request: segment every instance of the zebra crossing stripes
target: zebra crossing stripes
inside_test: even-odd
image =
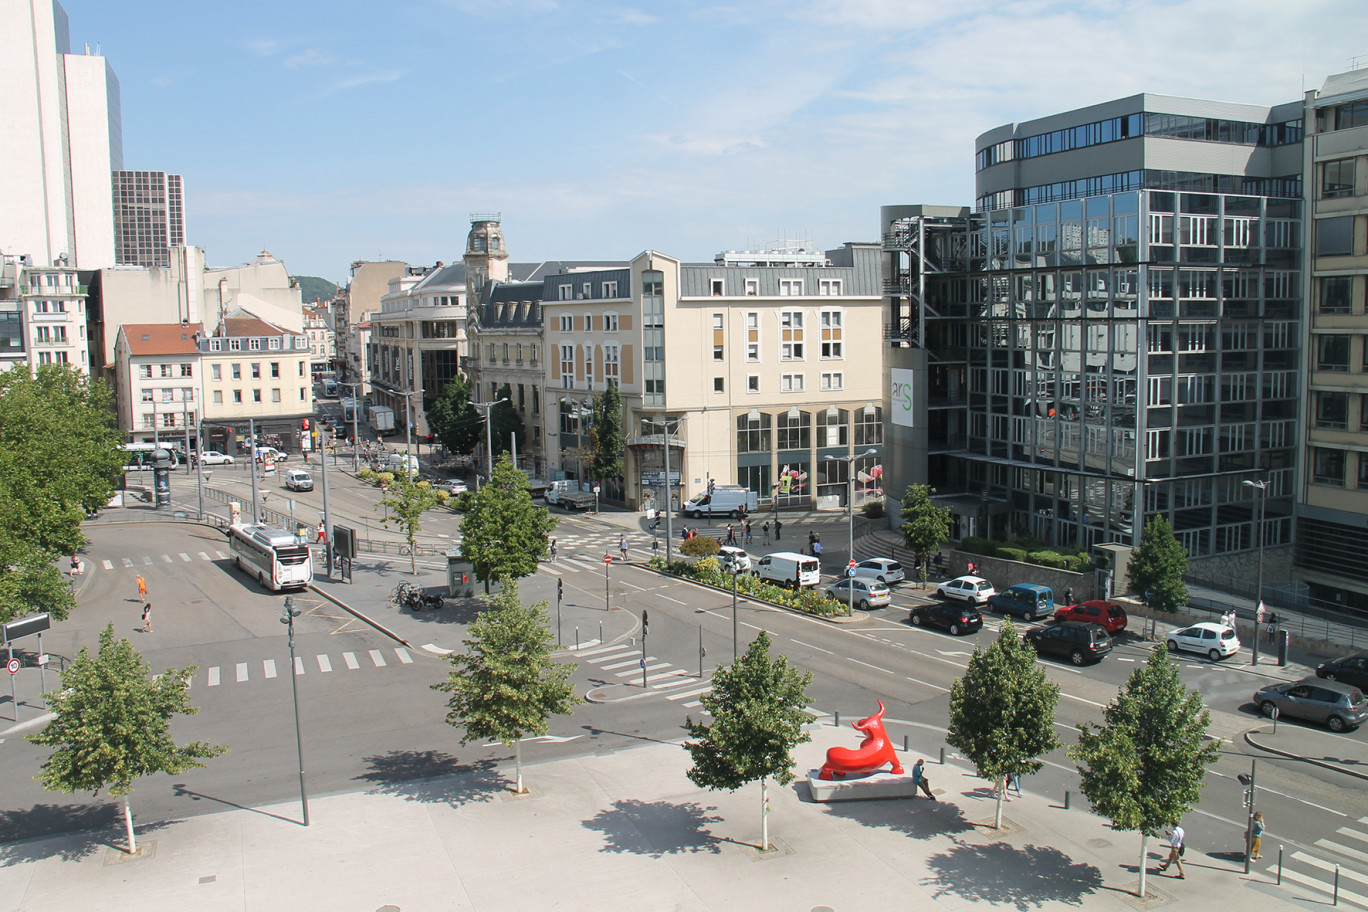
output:
[[[229,559],[227,554],[220,550],[216,550],[211,553],[202,551],[197,553],[197,556],[187,552],[179,552],[175,556],[165,553],[157,556],[162,562],[170,564],[175,563],[178,557],[180,562],[192,563],[197,559],[206,562]],[[124,557],[115,559],[100,559],[98,565],[103,569],[109,571],[116,569],[116,559],[126,570],[136,567],[135,558]],[[156,562],[153,556],[146,555],[141,558],[142,566],[153,566]],[[86,563],[87,569],[91,568],[94,562]]]
[[[619,678],[624,679],[624,683],[642,674],[641,662],[646,661],[645,673],[655,679],[646,691],[677,701],[695,697],[711,688],[711,682],[703,682],[693,673],[677,667],[652,655],[642,656],[638,646],[623,644],[590,647],[587,643],[578,650],[571,650],[576,656]],[[701,705],[697,700],[683,704],[687,707]],[[687,688],[676,693],[667,692],[678,688]]]
[[[230,664],[231,677],[225,678],[222,666],[210,666],[205,669],[205,684],[209,687],[219,687],[228,682],[249,683],[255,674],[248,661]],[[261,659],[261,678],[268,680],[277,678],[279,673],[276,658]],[[318,673],[327,674],[334,670],[333,658],[327,654],[316,654],[312,661],[317,665]],[[363,667],[355,652],[342,652],[343,663],[348,671],[360,671]],[[366,652],[372,664],[366,667],[383,668],[390,664],[381,650],[376,649]],[[392,652],[400,665],[414,665],[414,660],[409,652],[401,647],[392,647]],[[294,672],[297,676],[306,674],[306,656],[296,656],[294,662]]]

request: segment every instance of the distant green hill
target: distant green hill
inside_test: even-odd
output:
[[[323,278],[312,276],[291,276],[299,284],[303,303],[312,303],[318,301],[325,301],[331,299],[338,290],[338,286]]]

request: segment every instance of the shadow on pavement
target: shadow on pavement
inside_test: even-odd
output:
[[[444,605],[441,609],[414,611],[402,608],[402,614],[405,618],[429,624],[446,625],[468,625],[474,621],[478,613],[488,606],[482,599],[447,598]],[[446,597],[446,587],[442,586],[426,586],[424,590],[430,594],[440,594]]]
[[[498,792],[510,789],[511,779],[503,775],[495,761],[490,759],[463,764],[456,758],[442,751],[401,750],[364,758],[371,771],[354,778],[372,784],[371,793],[388,794],[423,803],[445,803],[455,806],[492,800]]]
[[[720,843],[726,841],[712,835],[707,826],[721,821],[722,817],[706,813],[716,808],[704,807],[695,802],[675,803],[663,801],[651,802],[629,799],[614,802],[610,808],[602,810],[593,818],[582,823],[585,828],[601,832],[606,840],[602,852],[629,853],[659,857],[670,854],[693,853],[716,853],[720,851]]]
[[[913,798],[904,800],[832,801],[822,805],[826,814],[850,819],[866,827],[883,827],[914,838],[927,838],[966,832],[973,830],[972,824],[964,818],[962,810],[953,803],[943,800],[933,802],[924,798]],[[793,785],[804,802],[812,802],[807,781],[797,779]]]
[[[125,834],[121,808],[116,802],[90,805],[39,804],[25,810],[0,812],[0,866],[15,866],[55,858],[65,861],[77,861],[105,848],[123,851]],[[142,837],[177,822],[170,820],[134,825],[137,836]],[[40,838],[58,835],[63,839],[50,841]]]
[[[948,895],[958,896],[967,903],[989,903],[1014,907],[1022,912],[1059,903],[1082,906],[1089,896],[1104,888],[1101,872],[1092,865],[1074,862],[1062,852],[1052,847],[1029,845],[1019,847],[1000,842],[983,845],[971,845],[956,840],[956,846],[949,851],[928,857],[927,863],[933,873],[925,883],[937,898]]]

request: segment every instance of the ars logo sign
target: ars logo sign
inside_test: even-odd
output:
[[[906,427],[914,427],[914,402],[913,391],[914,371],[903,369],[891,369],[891,395],[890,399],[891,411],[890,420],[895,425]]]

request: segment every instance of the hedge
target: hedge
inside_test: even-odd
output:
[[[828,599],[816,590],[803,588],[794,591],[743,573],[735,577],[736,590],[739,594],[821,617],[849,616],[848,603]],[[653,556],[649,565],[654,569],[724,589],[732,589],[733,575],[721,570],[714,558],[704,558],[694,562],[679,560],[667,564],[663,558]]]
[[[1086,553],[1068,554],[1046,547],[1038,539],[1024,538],[1006,544],[975,536],[967,536],[958,544],[958,550],[962,552],[1077,572],[1088,572],[1094,569],[1090,558]]]

